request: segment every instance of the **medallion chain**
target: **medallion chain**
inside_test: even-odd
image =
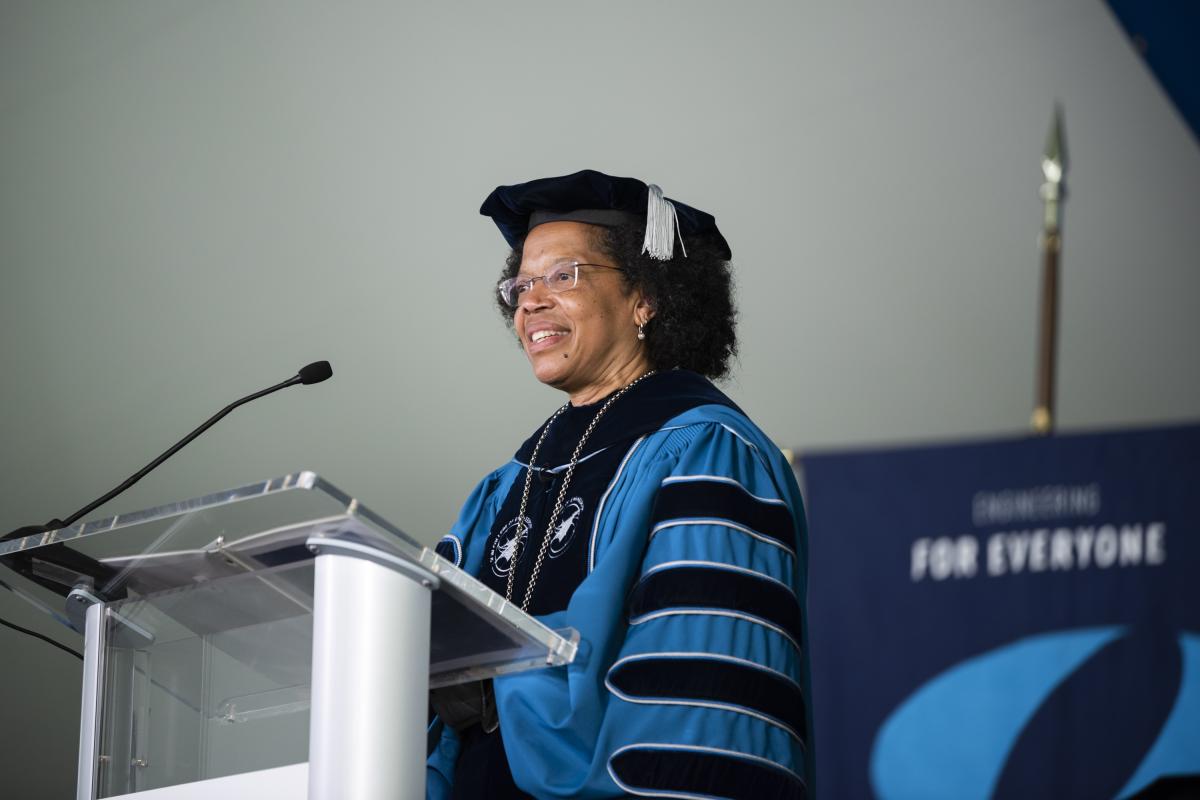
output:
[[[527,613],[554,529],[562,512],[568,488],[585,444],[601,418],[613,403],[642,380],[654,374],[653,369],[643,374],[612,395],[597,412],[585,430],[574,449],[537,555],[520,609]],[[536,458],[552,424],[569,407],[569,402],[558,409],[546,423],[529,459],[520,507],[518,511],[516,541],[506,585],[506,600],[512,601],[513,592],[518,563],[521,553],[521,543],[526,533],[532,533],[525,526],[525,517]]]

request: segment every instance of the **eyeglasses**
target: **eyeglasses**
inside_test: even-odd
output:
[[[509,306],[514,308],[519,304],[521,296],[532,289],[535,282],[540,280],[551,292],[560,293],[577,287],[579,267],[596,267],[624,271],[620,268],[608,265],[573,262],[559,262],[546,274],[523,279],[515,277],[506,279],[498,284],[498,290],[503,301]]]

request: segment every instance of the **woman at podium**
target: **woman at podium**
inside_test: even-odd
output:
[[[580,656],[570,666],[500,677],[474,701],[434,703],[444,725],[428,761],[428,796],[454,798],[663,796],[800,797],[811,791],[812,731],[805,627],[806,545],[803,508],[792,470],[776,446],[709,380],[725,377],[736,346],[728,245],[709,214],[664,197],[656,185],[585,171],[495,189],[480,209],[495,222],[511,248],[496,300],[524,350],[536,379],[564,393],[566,402],[518,448],[512,459],[480,481],[438,551],[552,628],[574,627],[582,636]]]

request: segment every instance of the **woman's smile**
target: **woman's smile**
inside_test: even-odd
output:
[[[526,350],[528,354],[538,353],[565,344],[570,334],[566,328],[543,322],[527,323],[526,330]]]
[[[514,314],[514,325],[537,380],[568,393],[573,404],[586,404],[616,391],[650,369],[644,346],[637,338],[638,326],[652,314],[640,292],[630,289],[618,268],[602,268],[608,261],[606,254],[597,250],[591,225],[569,221],[556,221],[534,227],[524,242],[519,278],[528,283],[519,295]],[[569,288],[552,290],[540,278],[548,274],[560,274],[564,264],[578,271],[578,283]]]

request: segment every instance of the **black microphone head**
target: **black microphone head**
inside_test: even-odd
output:
[[[308,364],[299,370],[298,375],[303,385],[308,385],[318,383],[326,380],[332,376],[333,372],[329,361],[319,361]]]

